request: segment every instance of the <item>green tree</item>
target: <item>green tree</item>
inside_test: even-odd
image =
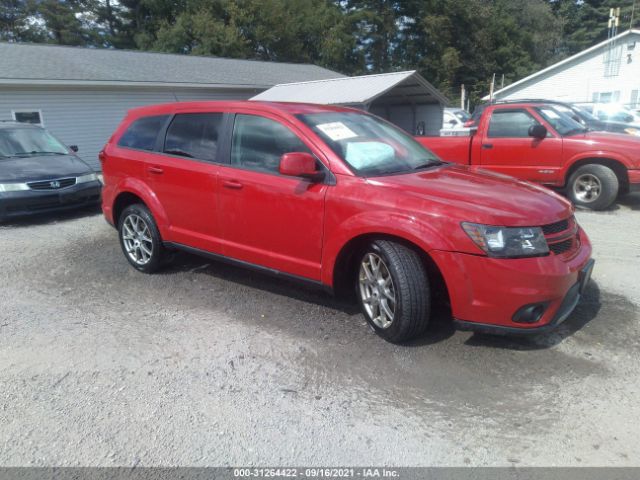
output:
[[[0,5],[0,41],[33,41],[42,40],[40,33],[30,26],[28,19],[29,19],[30,10],[29,5],[26,0],[5,0]]]

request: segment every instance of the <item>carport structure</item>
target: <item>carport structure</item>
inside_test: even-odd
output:
[[[411,134],[438,135],[442,125],[443,108],[448,102],[447,98],[417,72],[414,70],[410,71],[352,77],[348,77],[283,84],[279,84],[255,96],[250,100],[297,102],[332,105],[341,105],[360,108],[380,116],[394,123]]]

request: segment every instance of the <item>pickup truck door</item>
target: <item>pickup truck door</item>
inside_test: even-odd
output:
[[[551,185],[556,185],[562,182],[560,170],[563,163],[562,140],[552,129],[531,111],[525,108],[497,107],[488,113],[491,117],[485,120],[484,133],[481,139],[480,154],[480,167],[526,180]],[[529,127],[537,124],[543,124],[548,130],[547,137],[542,139],[533,138],[529,136]]]

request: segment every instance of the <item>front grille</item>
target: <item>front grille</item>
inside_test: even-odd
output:
[[[544,235],[550,235],[562,232],[569,228],[569,218],[561,221],[543,226],[541,227]]]
[[[553,252],[554,254],[558,255],[566,252],[572,249],[574,241],[572,237],[563,241],[556,243],[549,244],[549,250]]]
[[[65,178],[63,179],[58,179],[43,181],[31,182],[27,184],[32,190],[57,190],[65,188],[72,186],[76,184],[76,178]]]

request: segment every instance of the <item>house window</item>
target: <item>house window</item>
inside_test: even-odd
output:
[[[12,110],[12,115],[13,119],[17,122],[34,124],[42,126],[43,124],[42,114],[41,110]]]
[[[620,91],[612,91],[608,92],[599,92],[593,93],[592,99],[594,103],[616,103],[620,101]]]

